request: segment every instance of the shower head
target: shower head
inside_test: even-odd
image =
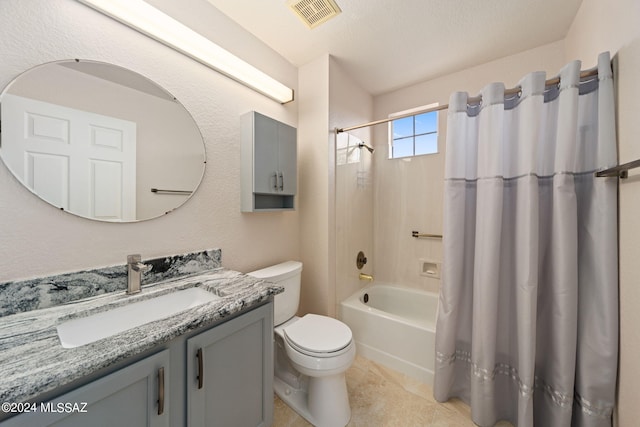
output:
[[[369,152],[373,154],[375,150],[374,149],[374,148],[366,144],[361,142],[358,146],[360,148],[366,148]]]

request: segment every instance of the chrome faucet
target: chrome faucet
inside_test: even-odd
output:
[[[151,270],[153,266],[149,264],[145,264],[141,262],[141,254],[135,254],[133,255],[128,255],[127,258],[128,283],[127,292],[125,292],[129,295],[139,293],[141,290],[141,275],[145,272]]]

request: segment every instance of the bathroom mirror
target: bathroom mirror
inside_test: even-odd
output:
[[[163,215],[184,204],[197,188],[203,176],[205,164],[205,151],[202,136],[191,115],[171,94],[147,78],[121,67],[96,61],[67,60],[43,64],[21,74],[6,87],[0,96],[0,157],[11,172],[23,185],[37,196],[60,209],[85,218],[113,222],[129,222],[149,219]]]

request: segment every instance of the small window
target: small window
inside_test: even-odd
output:
[[[415,156],[427,154],[433,154],[438,152],[438,111],[424,112],[420,112],[438,105],[433,104],[397,113],[390,116],[406,116],[391,121],[389,125],[390,136],[389,141],[389,158],[399,158]],[[407,116],[405,115],[416,111],[415,115]]]

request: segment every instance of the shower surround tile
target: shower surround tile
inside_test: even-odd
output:
[[[51,307],[73,301],[111,292],[126,290],[127,286],[127,264],[118,265],[26,280],[0,283],[0,317],[22,312]],[[142,260],[146,264],[154,266],[149,272],[142,274],[142,285],[144,285],[193,274],[221,267],[221,249],[211,249],[209,250],[147,260]]]

